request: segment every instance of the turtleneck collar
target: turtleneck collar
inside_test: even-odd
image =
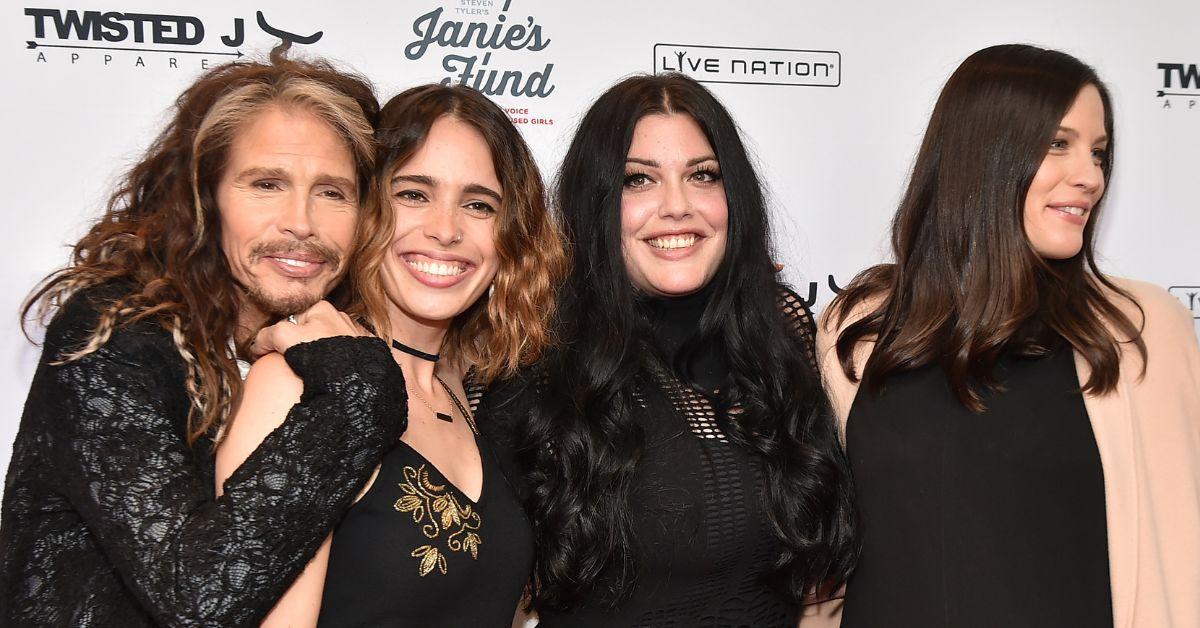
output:
[[[697,292],[687,295],[675,297],[643,296],[643,300],[652,326],[653,342],[670,369],[674,370],[676,353],[699,331],[699,322],[715,291],[715,282],[711,281]],[[719,387],[727,374],[724,357],[717,346],[701,347],[693,356],[691,366],[697,384],[709,390]],[[675,373],[681,377],[685,373]]]

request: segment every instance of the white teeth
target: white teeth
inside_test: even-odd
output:
[[[1058,207],[1057,209],[1060,211],[1071,214],[1077,216],[1083,216],[1086,212],[1085,208],[1079,207],[1072,207]]]
[[[295,267],[305,267],[310,266],[311,262],[304,261],[287,258],[274,258],[284,264]]]
[[[646,241],[652,246],[661,249],[673,249],[686,248],[694,245],[697,239],[696,234],[685,234],[677,236],[667,236],[650,239]]]
[[[406,261],[411,266],[418,271],[427,274],[442,276],[456,276],[465,272],[465,268],[462,264],[451,262],[452,263],[431,262],[416,260]]]

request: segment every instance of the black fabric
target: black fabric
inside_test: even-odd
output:
[[[98,319],[98,310],[120,293],[108,286],[74,296],[48,327],[43,352],[25,407],[6,480],[0,538],[0,626],[240,626],[257,624],[300,572],[382,456],[407,426],[403,377],[382,340],[364,338],[333,338],[295,346],[284,356],[305,385],[302,400],[226,482],[223,498],[215,499],[211,440],[186,444],[186,425],[189,403],[184,384],[184,364],[167,331],[149,321],[118,329],[100,350],[64,365],[52,365],[62,354],[82,346]]]
[[[847,588],[842,628],[953,628],[1092,628],[1113,626],[1102,466],[1080,389],[1070,346],[1061,344],[1048,358],[1003,358],[996,371],[1007,390],[986,395],[987,412],[976,415],[962,406],[951,392],[941,369],[934,367],[891,377],[878,397],[860,390],[848,418],[847,447],[855,478],[865,540],[860,563]]]
[[[591,598],[567,612],[543,612],[540,628],[646,626],[662,627],[727,626],[780,627],[797,625],[798,607],[765,584],[764,576],[782,552],[782,545],[772,531],[765,507],[766,472],[761,457],[731,442],[720,427],[720,410],[666,368],[649,366],[639,380],[637,418],[646,435],[645,451],[638,467],[629,504],[635,535],[631,557],[635,583],[629,596],[615,601],[609,593],[622,575],[617,564],[605,571]],[[657,348],[663,363],[671,365],[675,354],[695,331],[710,291],[676,300],[653,299],[647,302],[655,327]],[[780,307],[796,334],[797,341],[811,360],[815,326],[807,309],[794,293],[780,286]],[[729,371],[725,361],[711,346],[696,347],[694,377],[712,386],[725,381]]]
[[[473,502],[415,450],[402,441],[385,456],[379,474],[365,496],[351,508],[334,532],[319,623],[322,628],[403,626],[408,627],[485,627],[510,625],[530,576],[533,557],[533,541],[530,524],[512,487],[508,483],[485,440],[478,439],[484,481],[478,501]]]

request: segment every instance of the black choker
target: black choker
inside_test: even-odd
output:
[[[427,353],[404,344],[393,338],[391,342],[392,347],[402,352],[426,361],[435,362],[435,363],[439,361],[441,355]]]

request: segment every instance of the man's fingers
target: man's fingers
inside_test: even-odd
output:
[[[274,325],[260,330],[248,348],[252,357],[257,358],[261,357],[276,350],[274,339]],[[286,322],[283,324],[291,324]]]

